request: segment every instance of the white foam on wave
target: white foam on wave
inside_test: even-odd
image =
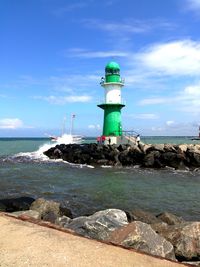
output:
[[[22,152],[18,153],[8,159],[14,160],[12,159],[19,161],[29,161],[56,162],[62,162],[67,164],[73,166],[81,168],[85,167],[90,168],[94,168],[93,166],[84,164],[78,164],[70,163],[61,159],[48,159],[50,158],[45,155],[44,156],[44,152],[57,145],[64,144],[73,144],[78,142],[79,144],[81,140],[81,138],[79,137],[65,134],[60,137],[58,137],[56,141],[43,144],[44,145],[40,146],[38,150],[31,152]]]

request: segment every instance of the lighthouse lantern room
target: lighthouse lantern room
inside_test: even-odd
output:
[[[102,77],[100,83],[104,90],[105,95],[104,99],[104,103],[97,105],[104,110],[103,133],[100,139],[104,141],[104,143],[111,144],[117,144],[122,142],[123,136],[122,132],[121,113],[121,109],[126,106],[122,103],[121,94],[121,90],[124,85],[124,81],[120,78],[120,67],[118,63],[111,61],[106,65],[105,70],[105,77]]]

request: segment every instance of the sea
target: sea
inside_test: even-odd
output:
[[[137,167],[96,167],[84,165],[71,164],[60,160],[50,160],[42,153],[56,144],[45,138],[0,138],[0,199],[27,196],[37,198],[41,197],[52,200],[58,201],[68,206],[72,211],[74,217],[91,214],[97,211],[109,208],[118,208],[124,210],[142,209],[157,214],[167,211],[182,217],[187,220],[200,220],[200,171],[178,171],[168,168],[160,170],[139,168]],[[200,143],[200,141],[192,141],[190,137],[141,137],[141,141],[148,144],[162,143],[181,144]],[[95,138],[89,137],[83,142],[88,143],[95,142]]]

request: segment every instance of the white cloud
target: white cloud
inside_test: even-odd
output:
[[[44,100],[52,104],[61,105],[63,105],[67,103],[76,103],[80,102],[81,103],[85,103],[91,101],[92,97],[87,95],[79,95],[63,96],[54,96],[53,95],[45,97],[41,96],[37,96],[33,98],[38,99]]]
[[[92,51],[76,48],[77,49],[72,49],[65,51],[65,56],[72,57],[89,58],[99,58],[122,57],[127,57],[128,55],[128,53],[121,51],[114,51],[116,50],[110,51]]]
[[[168,100],[167,98],[158,98],[160,97],[156,98],[157,97],[153,98],[148,98],[144,99],[139,102],[139,105],[153,105],[166,103]]]
[[[53,15],[54,14],[58,16],[64,15],[64,14],[68,12],[72,12],[72,11],[84,8],[88,6],[88,4],[83,2],[76,2],[78,3],[74,3],[63,6],[58,8],[53,11]]]
[[[197,42],[189,40],[180,40],[182,41],[177,41],[160,44],[156,44],[150,47],[142,53],[138,54],[135,58],[135,60],[140,62],[144,66],[148,68],[158,72],[158,74],[167,75],[174,75],[179,76],[183,75],[196,76],[200,76],[200,42]]]
[[[200,9],[200,0],[186,0],[187,8],[191,10],[198,11],[199,13]]]
[[[3,118],[5,119],[0,119],[0,129],[14,129],[23,128],[24,126],[23,122],[21,122],[23,121],[17,118]]]
[[[168,120],[170,121],[166,121],[166,125],[169,126],[174,125],[176,123],[172,120]]]
[[[156,114],[150,113],[140,113],[142,114],[137,114],[131,115],[131,117],[139,119],[150,120],[158,119],[160,117]]]
[[[101,129],[100,125],[99,124],[95,125],[96,124],[92,124],[88,125],[89,130],[90,129],[95,129],[97,130]]]
[[[179,94],[177,97],[177,101],[179,101],[179,110],[184,111],[190,113],[200,114],[200,82],[199,84],[187,86],[182,92],[179,92]]]
[[[172,110],[176,110],[183,111],[187,113],[192,113],[196,115],[200,114],[200,83],[196,83],[198,84],[188,86],[186,87],[181,91],[179,91],[173,94],[173,96],[165,97],[160,97],[148,98],[141,100],[138,104],[142,106],[149,105],[156,105],[160,104],[165,105],[170,105],[172,106]],[[174,124],[174,122],[172,121],[165,122],[168,126]]]
[[[153,127],[150,129],[154,132],[162,132],[164,129],[165,128],[159,127]]]
[[[89,28],[93,28],[103,30],[101,31],[107,32],[113,36],[113,35],[118,36],[122,36],[130,34],[140,34],[152,31],[153,29],[160,28],[171,29],[175,27],[175,26],[167,21],[160,19],[146,20],[126,19],[119,22],[113,21],[106,21],[95,19],[86,19],[82,21],[83,25]]]

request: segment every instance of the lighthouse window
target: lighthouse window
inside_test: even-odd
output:
[[[116,69],[112,70],[114,69],[106,69],[106,75],[110,75],[115,74],[120,75],[120,71]]]

